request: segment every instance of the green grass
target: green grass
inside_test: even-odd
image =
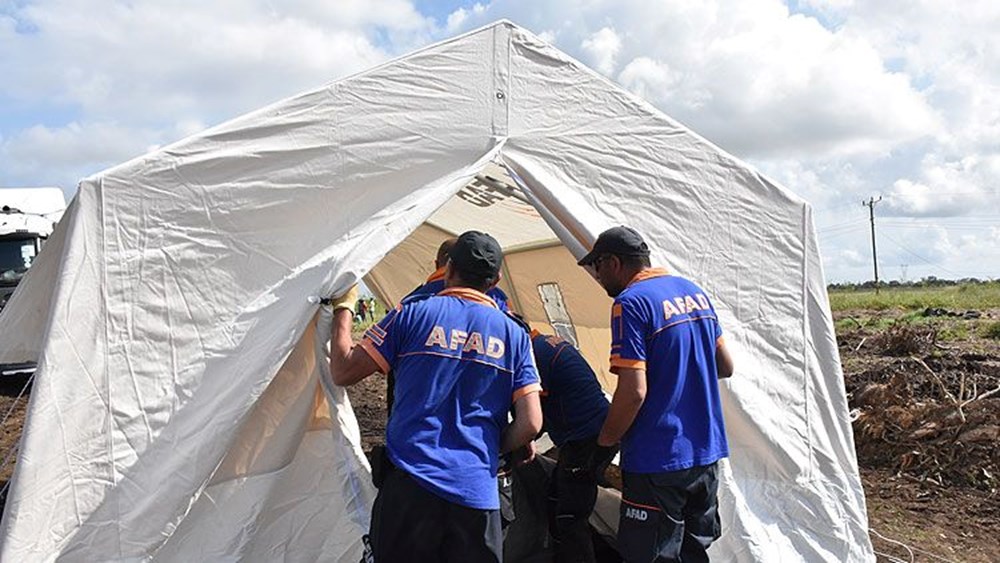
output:
[[[981,326],[981,335],[985,338],[1000,340],[1000,321],[985,324]]]
[[[944,325],[938,335],[941,340],[950,341],[964,341],[969,339],[970,335],[970,331],[968,323],[955,322]]]
[[[954,311],[977,310],[1000,308],[1000,281],[991,283],[962,285],[945,287],[915,288],[882,288],[877,296],[873,290],[834,290],[829,292],[832,311],[863,310],[873,310],[880,311],[892,309],[914,311],[925,309],[929,307],[946,309]]]

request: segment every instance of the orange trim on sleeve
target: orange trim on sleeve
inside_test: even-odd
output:
[[[611,368],[617,367],[631,369],[646,369],[646,362],[641,360],[624,359],[619,357],[612,357],[610,361]]]
[[[541,385],[537,383],[532,383],[518,389],[513,392],[512,399],[512,403],[515,402],[521,398],[532,393],[540,393],[542,389]]]
[[[538,330],[537,330],[533,328],[530,331],[530,338],[533,339],[541,334]]]
[[[725,337],[721,336],[717,338],[716,342],[716,346],[717,348],[725,344],[724,338]]]
[[[376,363],[379,367],[383,374],[389,374],[390,367],[388,363],[381,353],[376,348],[372,341],[366,338],[363,338],[359,345]]]
[[[635,283],[650,279],[669,275],[669,272],[663,268],[645,268],[635,275],[629,282],[626,287],[630,286]]]

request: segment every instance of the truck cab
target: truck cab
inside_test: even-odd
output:
[[[38,233],[24,232],[15,232],[0,235],[0,310],[5,304],[39,252],[45,238]]]
[[[0,311],[4,307],[28,270],[65,210],[65,199],[61,188],[0,188]],[[34,364],[0,365],[0,376],[34,370]]]

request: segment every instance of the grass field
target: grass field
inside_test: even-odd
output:
[[[1000,281],[991,283],[959,285],[955,286],[914,288],[910,287],[884,287],[877,296],[873,290],[831,290],[829,294],[832,311],[863,310],[879,310],[896,309],[906,311],[922,310],[928,308],[941,308],[958,311],[1000,308]]]

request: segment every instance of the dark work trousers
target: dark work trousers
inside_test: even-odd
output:
[[[516,517],[513,496],[513,469],[509,464],[505,464],[498,469],[498,491],[500,503],[501,526],[504,539],[506,539],[508,529]]]
[[[549,529],[554,541],[555,561],[559,563],[591,563],[595,561],[594,550],[588,520],[596,502],[597,492],[597,483],[596,474],[592,466],[592,460],[596,447],[596,437],[591,439],[567,442],[560,446],[557,464],[551,482],[549,494]]]
[[[623,489],[618,538],[619,549],[625,561],[631,563],[673,562],[696,563],[710,561],[705,550],[722,534],[718,511],[717,492],[718,488],[717,463],[710,465],[672,472],[645,474],[623,472]]]
[[[374,503],[370,531],[370,537],[375,563],[417,562],[437,563],[502,562],[502,542],[499,510],[480,510],[451,503],[425,489],[403,470],[394,468],[387,474]]]

